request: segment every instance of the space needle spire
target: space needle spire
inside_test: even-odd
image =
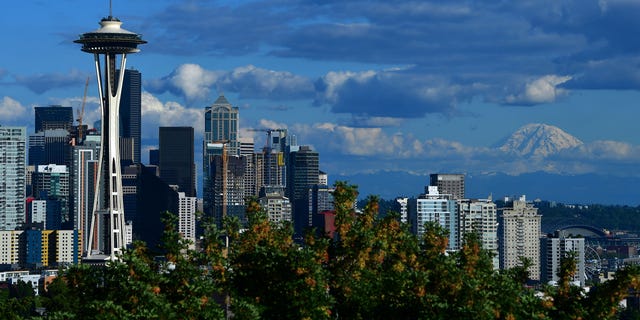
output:
[[[122,22],[112,16],[110,0],[109,16],[100,20],[100,29],[82,34],[75,42],[83,45],[81,51],[93,54],[100,98],[101,116],[101,147],[96,184],[96,192],[90,221],[89,236],[84,248],[84,258],[88,260],[114,260],[126,245],[125,234],[124,211],[119,146],[119,111],[126,59],[127,54],[139,52],[138,45],[145,44],[140,35],[121,28]]]

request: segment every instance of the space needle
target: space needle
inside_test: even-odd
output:
[[[96,184],[96,192],[90,221],[89,236],[85,245],[85,260],[115,260],[126,244],[122,184],[119,143],[119,111],[126,59],[127,54],[139,52],[138,45],[146,43],[140,35],[121,28],[122,21],[112,16],[111,7],[109,16],[100,20],[100,29],[82,34],[74,43],[82,44],[81,51],[94,54],[95,67],[100,98],[101,115],[101,147]],[[103,70],[101,66],[101,58],[103,62]],[[119,61],[119,68],[116,67]]]

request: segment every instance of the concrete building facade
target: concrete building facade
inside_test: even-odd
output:
[[[457,209],[459,218],[458,227],[459,233],[457,239],[463,240],[467,234],[472,233],[477,234],[481,243],[483,249],[490,251],[493,255],[492,259],[495,270],[499,268],[498,226],[497,217],[497,206],[489,199],[457,199]]]
[[[505,207],[499,209],[500,264],[501,269],[509,269],[513,267],[521,265],[521,258],[526,258],[530,260],[531,264],[529,271],[531,280],[540,280],[540,250],[541,216],[531,202],[526,202],[526,197],[522,196],[517,200],[507,201]]]
[[[26,179],[25,167],[26,165],[26,127],[8,127],[0,126],[0,168],[0,230],[14,230],[24,223],[26,218],[25,201],[26,197],[25,193]]]

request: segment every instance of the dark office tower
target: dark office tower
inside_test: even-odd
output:
[[[304,228],[308,226],[309,217],[310,213],[308,203],[309,188],[319,183],[319,154],[308,146],[301,146],[297,147],[292,147],[289,156],[289,162],[287,168],[287,194],[290,200],[293,204],[293,214],[294,226],[296,233],[301,234],[304,232]]]
[[[57,105],[44,107],[35,107],[35,132],[40,132],[45,130],[58,129],[63,129],[68,130],[72,128],[74,119],[73,114],[73,109],[70,107],[65,107]]]
[[[28,164],[36,166],[49,164],[70,165],[72,154],[71,144],[69,142],[69,133],[66,129],[49,129],[33,134],[29,136],[29,153]]]
[[[163,225],[161,221],[162,214],[166,212],[179,213],[179,204],[178,193],[170,186],[155,175],[155,172],[142,164],[136,164],[123,168],[122,178],[123,190],[123,197],[125,212],[125,220],[132,225],[132,239],[144,241],[149,249],[157,252],[161,239],[163,231]]]
[[[195,178],[194,151],[194,131],[193,127],[159,127],[159,158],[160,178],[170,185],[178,185],[178,192],[184,192],[187,197],[196,197]]]
[[[159,150],[157,149],[150,149],[149,152],[149,165],[158,166],[159,166]]]
[[[120,138],[121,160],[124,164],[128,160],[134,163],[140,163],[141,157],[141,101],[141,73],[133,69],[126,69],[124,75],[120,107]]]
[[[437,186],[439,194],[451,194],[453,199],[465,199],[465,179],[464,174],[445,174],[440,173],[436,174],[430,174],[430,186]]]

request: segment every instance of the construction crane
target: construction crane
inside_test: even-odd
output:
[[[287,132],[287,129],[277,128],[278,129],[264,128],[249,128],[248,131],[256,131],[267,132],[267,137],[266,146],[270,154],[271,151],[272,145],[272,132]]]
[[[83,139],[82,134],[83,136],[83,121],[84,113],[86,102],[88,88],[90,77],[87,77],[87,79],[85,85],[84,93],[82,102],[80,110],[77,110],[78,118],[77,117],[78,125],[78,143],[81,143]]]
[[[267,140],[265,144],[265,159],[267,167],[265,172],[266,174],[266,183],[272,183],[271,163],[272,143],[272,133],[275,132],[281,133],[282,132],[287,132],[287,129],[279,128],[274,129],[270,128],[251,128],[247,131],[256,131],[267,132]],[[279,153],[277,164],[279,166],[284,166],[284,160],[281,161],[280,155]],[[277,150],[280,154],[283,150]],[[280,140],[277,142],[280,143]]]

